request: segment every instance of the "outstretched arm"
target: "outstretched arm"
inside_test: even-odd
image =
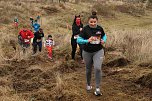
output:
[[[90,42],[88,40],[83,38],[79,36],[77,39],[77,43],[80,44],[85,44]]]
[[[102,38],[102,39],[104,42],[105,43],[107,39],[106,33]]]

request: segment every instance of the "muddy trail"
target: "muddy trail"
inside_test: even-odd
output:
[[[0,89],[0,101],[13,101],[11,100],[1,99],[4,95],[8,97],[12,95],[17,95],[24,100],[12,100],[14,101],[152,101],[152,79],[151,81],[152,73],[152,63],[142,63],[138,65],[133,63],[117,53],[121,53],[120,51],[110,50],[106,51],[105,56],[104,62],[102,68],[102,75],[101,90],[103,95],[98,97],[93,94],[95,87],[92,91],[88,92],[86,90],[85,65],[81,63],[79,54],[76,54],[76,60],[71,60],[70,51],[69,46],[70,48],[70,41],[71,31],[66,30],[66,25],[62,24],[63,15],[72,16],[74,11],[70,8],[75,5],[69,5],[71,6],[65,5],[68,6],[65,11],[61,10],[61,12],[56,15],[46,16],[46,15],[42,17],[43,22],[42,24],[47,33],[52,29],[52,33],[55,33],[53,38],[56,38],[56,44],[54,56],[53,61],[48,59],[46,51],[39,53],[35,56],[29,56],[28,58],[19,60],[11,57],[15,54],[15,50],[7,50],[12,46],[6,48],[3,52],[7,54],[12,53],[8,55],[13,59],[9,59],[5,54],[2,55],[7,57],[0,65],[0,88],[10,88],[11,90],[6,94]],[[12,30],[12,28],[8,29],[7,27],[4,27],[1,35],[4,37],[5,32]],[[95,83],[94,72],[92,75],[92,81],[91,83],[94,88],[95,86],[94,81]],[[51,10],[50,6],[42,6],[47,12]],[[6,46],[10,43],[6,39],[7,44],[3,46]],[[86,9],[84,13],[89,14]],[[66,14],[69,13],[69,15]]]
[[[81,63],[79,53],[76,54],[77,59],[75,61],[70,59],[71,58],[70,54],[69,43],[65,46],[63,45],[59,48],[55,48],[54,58],[53,61],[48,59],[46,51],[39,53],[35,56],[30,56],[26,59],[16,60],[17,59],[4,60],[0,65],[0,87],[8,87],[12,89],[11,94],[16,94],[20,96],[27,101],[152,101],[152,82],[150,73],[152,72],[151,67],[152,69],[152,64],[148,63],[142,63],[138,65],[133,64],[133,63],[120,55],[116,50],[112,50],[106,51],[104,62],[102,68],[103,72],[102,76],[101,89],[103,96],[97,97],[93,94],[94,88],[91,92],[87,92],[86,89],[85,68],[84,64]],[[56,36],[61,37],[65,37],[64,40],[67,44],[67,37],[69,37],[69,33],[66,36],[57,34]],[[93,72],[92,82],[92,86],[95,87],[94,80],[94,74]],[[3,96],[3,92],[0,90],[0,96]],[[149,78],[146,77],[146,74],[149,74]],[[55,43],[60,46],[59,42]],[[6,101],[1,99],[0,99],[0,101]]]
[[[116,55],[112,54],[108,54],[108,52],[107,51],[105,61],[102,68],[103,72],[102,83],[101,89],[103,94],[101,97],[97,97],[93,95],[93,89],[91,92],[87,92],[85,88],[86,84],[85,79],[85,69],[84,64],[81,64],[80,57],[79,57],[74,61],[69,59],[71,57],[66,58],[63,56],[57,58],[55,57],[53,61],[51,61],[44,55],[39,54],[26,60],[16,61],[17,60],[5,61],[7,64],[0,65],[0,78],[5,78],[3,77],[7,78],[7,81],[2,79],[1,79],[0,84],[0,86],[4,86],[3,87],[7,86],[13,89],[13,93],[17,94],[21,94],[23,98],[27,101],[151,101],[152,99],[152,90],[149,88],[144,87],[137,83],[136,82],[140,76],[139,75],[139,71],[141,74],[143,70],[143,68],[145,72],[150,70],[150,68],[131,65],[127,60],[123,58],[114,60],[115,61],[111,61],[111,58],[115,56],[116,58]],[[94,73],[92,76],[92,84],[94,88]],[[125,67],[124,63],[126,63]]]

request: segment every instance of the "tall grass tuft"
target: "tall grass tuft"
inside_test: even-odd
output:
[[[123,55],[127,57],[129,59],[133,61],[143,62],[146,61],[151,61],[152,59],[152,55],[151,57],[152,51],[152,43],[151,45],[152,39],[152,34],[151,36],[152,30],[138,29],[133,30],[129,29],[131,30],[125,29],[127,30],[113,30],[111,34],[108,36],[109,38],[107,42],[107,46],[110,47],[116,48],[122,51]]]

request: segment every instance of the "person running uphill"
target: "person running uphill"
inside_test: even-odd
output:
[[[89,18],[88,22],[88,26],[87,24],[83,29],[83,32],[81,33],[77,39],[77,42],[80,44],[84,44],[83,51],[83,58],[85,63],[86,69],[86,75],[87,87],[86,87],[88,91],[92,89],[91,82],[92,64],[94,67],[95,73],[95,77],[96,87],[94,94],[97,95],[95,96],[102,95],[100,91],[100,87],[101,75],[102,72],[101,71],[102,64],[104,55],[103,44],[104,43],[106,42],[106,34],[104,32],[103,28],[101,26],[97,25],[98,19],[96,15],[91,15]]]
[[[33,46],[33,56],[37,51],[37,45],[39,48],[39,52],[41,52],[42,48],[42,43],[44,35],[43,31],[40,27],[39,31],[38,31],[34,33]]]
[[[23,29],[19,31],[18,40],[19,38],[19,43],[22,47],[23,49],[23,53],[25,53],[25,49],[29,47],[30,47],[30,42],[33,37],[34,37],[34,35],[31,30],[25,29]]]
[[[54,44],[55,46],[54,40],[53,40],[51,35],[48,35],[48,37],[45,43],[46,49],[47,47],[48,54],[48,58],[52,59],[52,51]]]
[[[72,34],[73,32],[71,39],[72,53],[71,52],[72,58],[73,59],[75,59],[75,55],[77,47],[77,43],[76,40],[81,31],[82,31],[83,25],[81,21],[80,14],[79,16],[75,16],[75,17],[72,27]],[[82,49],[81,45],[79,45],[80,49],[80,54],[82,59]]]
[[[36,19],[32,26],[34,30],[34,33],[38,31],[39,31],[40,27],[40,23],[39,25]]]
[[[17,30],[18,28],[18,23],[19,21],[17,17],[15,17],[14,20],[14,25]]]

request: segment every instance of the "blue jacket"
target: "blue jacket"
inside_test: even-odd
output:
[[[36,23],[34,23],[32,27],[34,28],[34,32],[37,32],[39,30],[40,26],[40,24]]]
[[[80,44],[86,44],[90,42],[86,39],[86,40],[79,36],[77,39],[77,43]],[[105,43],[107,39],[107,38],[106,34],[105,34],[102,39]]]

